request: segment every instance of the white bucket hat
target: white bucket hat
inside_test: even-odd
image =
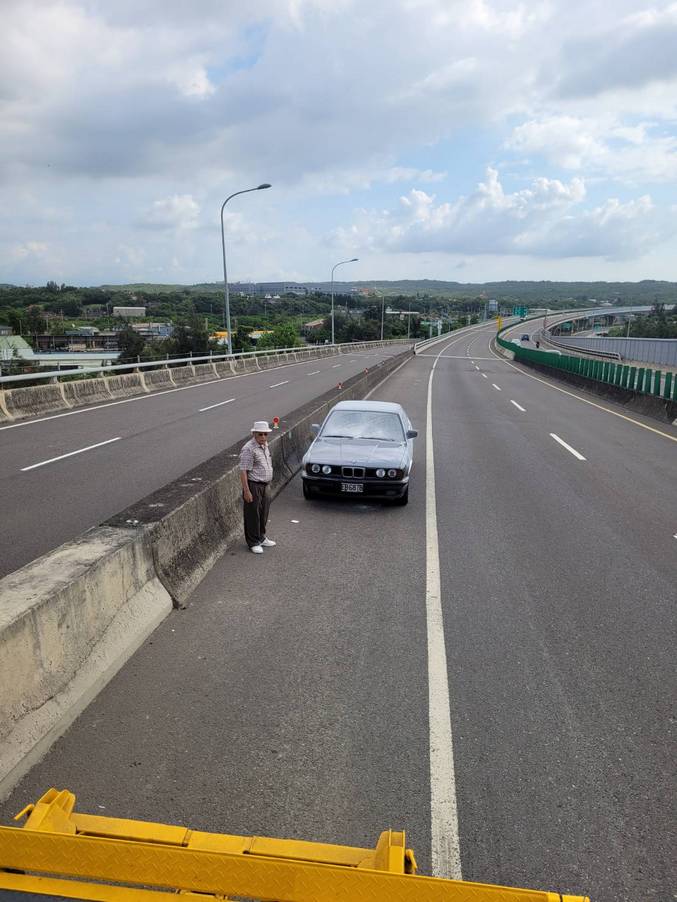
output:
[[[268,433],[272,431],[272,429],[267,421],[255,421],[253,426],[251,430],[252,433],[257,432],[264,432]]]

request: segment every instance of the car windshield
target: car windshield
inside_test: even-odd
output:
[[[404,434],[400,418],[397,414],[377,411],[353,410],[335,410],[329,417],[322,431],[322,438],[347,438],[396,442],[400,443],[404,441]]]

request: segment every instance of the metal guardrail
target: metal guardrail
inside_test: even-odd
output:
[[[502,337],[503,329],[496,337],[497,343],[503,348],[512,352],[518,362],[534,363],[580,376],[595,382],[606,384],[637,393],[656,397],[667,402],[677,402],[677,379],[672,373],[603,360],[560,354],[556,354],[524,347]]]
[[[50,370],[46,372],[33,372],[4,376],[0,376],[0,385],[22,381],[49,380],[58,381],[59,377],[76,377],[94,374],[109,375],[117,371],[134,372],[145,369],[160,369],[182,365],[209,364],[218,362],[243,360],[253,358],[264,358],[274,355],[287,355],[305,353],[311,358],[319,349],[336,348],[338,353],[349,353],[363,347],[377,347],[390,345],[413,344],[409,339],[392,339],[382,341],[358,342],[272,349],[234,354],[214,354],[176,358],[167,358],[148,361],[138,361],[133,363],[105,365],[91,367]]]
[[[598,350],[565,343],[553,337],[548,330],[541,330],[540,335],[544,336],[539,339],[557,348],[561,348],[576,351],[582,354],[605,359],[611,359],[620,361],[622,357],[620,353],[616,352]]]

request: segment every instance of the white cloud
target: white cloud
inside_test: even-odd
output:
[[[467,255],[503,254],[548,257],[596,257],[626,259],[641,256],[656,243],[666,239],[676,229],[659,216],[650,198],[646,196],[624,204],[613,198],[594,208],[583,207],[586,195],[584,182],[576,177],[566,184],[558,180],[539,178],[529,188],[506,194],[496,171],[489,168],[486,178],[471,195],[461,197],[452,203],[437,203],[436,198],[418,189],[401,198],[399,210],[376,213],[363,211],[351,229],[338,231],[338,240],[347,248],[367,247],[376,251],[415,253],[438,252]]]
[[[189,195],[174,195],[164,199],[155,201],[145,212],[140,219],[140,224],[146,227],[157,229],[189,229],[197,227],[200,210],[199,204]]]
[[[111,280],[105,268],[116,259],[143,272],[182,271],[187,281],[219,276],[219,203],[234,190],[262,181],[272,181],[276,191],[228,206],[225,219],[236,265],[258,279],[280,271],[322,275],[331,246],[326,238],[355,206],[394,208],[398,192],[408,199],[396,212],[366,216],[384,225],[359,235],[367,242],[439,244],[444,255],[449,240],[473,252],[484,242],[525,260],[523,247],[574,247],[577,228],[602,255],[631,254],[663,235],[677,175],[677,58],[674,53],[677,5],[657,0],[644,9],[633,0],[591,4],[585,0],[399,0],[260,0],[255,4],[218,0],[189,4],[181,0],[3,0],[3,52],[0,58],[0,178],[7,201],[0,212],[0,242],[25,248],[37,236],[57,252],[68,281]],[[544,174],[525,191],[507,192],[496,174],[472,191],[479,172],[505,155],[506,146],[524,171]],[[635,199],[651,193],[653,206],[591,204],[584,187],[594,185],[597,199],[620,193],[603,183],[622,179]],[[17,278],[30,281],[37,259],[28,254],[16,261]],[[445,205],[423,190],[434,184],[458,199]],[[120,247],[134,248],[143,257],[128,262]],[[215,227],[214,241],[197,241]],[[578,178],[558,179],[563,168]]]
[[[23,260],[28,257],[43,257],[48,251],[48,244],[38,241],[27,241],[20,244],[14,244],[9,247],[8,252],[9,259],[15,261]]]
[[[554,115],[528,121],[516,127],[506,143],[507,147],[521,154],[537,155],[558,166],[574,170],[584,170],[590,175],[602,175],[640,183],[644,181],[674,181],[677,177],[677,136],[657,134],[658,124],[645,122],[632,126],[619,124],[611,117],[593,119],[563,115]]]

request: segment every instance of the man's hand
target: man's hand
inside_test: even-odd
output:
[[[244,501],[248,503],[252,503],[253,501],[253,496],[251,492],[248,488],[244,489],[243,490],[243,495]]]

